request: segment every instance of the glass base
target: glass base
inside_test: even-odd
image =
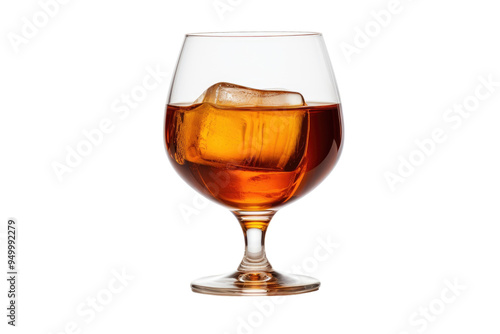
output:
[[[291,295],[305,293],[315,291],[319,289],[320,283],[318,280],[308,276],[288,274],[284,274],[274,271],[270,272],[264,272],[252,273],[236,272],[224,275],[211,276],[198,279],[191,283],[192,292],[215,295],[236,296],[262,296]]]

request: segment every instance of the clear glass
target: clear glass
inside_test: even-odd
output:
[[[310,191],[326,177],[336,164],[343,145],[343,126],[339,95],[329,57],[321,34],[309,32],[227,32],[223,33],[199,33],[186,35],[171,85],[165,120],[165,141],[168,154],[174,168],[188,184],[201,193],[232,211],[242,227],[245,240],[244,258],[236,271],[225,275],[206,277],[194,281],[191,285],[193,292],[220,295],[283,295],[303,293],[318,290],[320,282],[308,276],[286,274],[275,271],[267,260],[264,244],[266,231],[273,216],[280,208]]]

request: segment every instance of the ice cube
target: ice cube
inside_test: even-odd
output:
[[[277,110],[262,108],[252,110],[235,108],[220,108],[208,103],[203,103],[196,108],[185,111],[177,117],[178,130],[177,134],[178,152],[183,155],[182,160],[204,165],[218,165],[223,164],[227,166],[279,170],[295,170],[299,165],[303,157],[307,138],[308,119],[306,109],[299,108]]]
[[[206,90],[194,103],[209,103],[220,106],[227,107],[235,106],[242,107],[254,106],[277,107],[301,106],[306,105],[303,97],[300,93],[294,92],[274,90],[260,90],[246,87],[224,82],[220,82],[213,85]]]

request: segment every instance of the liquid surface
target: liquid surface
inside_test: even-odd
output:
[[[175,169],[189,184],[202,193],[231,208],[243,210],[261,210],[275,208],[306,193],[320,183],[333,168],[338,158],[343,142],[342,116],[340,104],[328,104],[310,103],[306,106],[292,107],[223,107],[208,103],[200,103],[191,105],[168,105],[165,128],[165,140],[168,153]]]

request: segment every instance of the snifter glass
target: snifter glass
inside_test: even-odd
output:
[[[267,227],[277,210],[311,190],[327,176],[337,162],[343,143],[343,126],[339,95],[332,68],[322,35],[311,32],[225,32],[221,33],[198,33],[186,35],[171,85],[165,120],[165,142],[169,158],[174,168],[188,184],[204,195],[231,210],[241,225],[245,240],[244,258],[236,271],[228,274],[203,278],[193,281],[191,287],[194,292],[221,295],[283,295],[303,293],[318,290],[320,282],[308,276],[287,274],[274,270],[266,258],[264,243]]]

